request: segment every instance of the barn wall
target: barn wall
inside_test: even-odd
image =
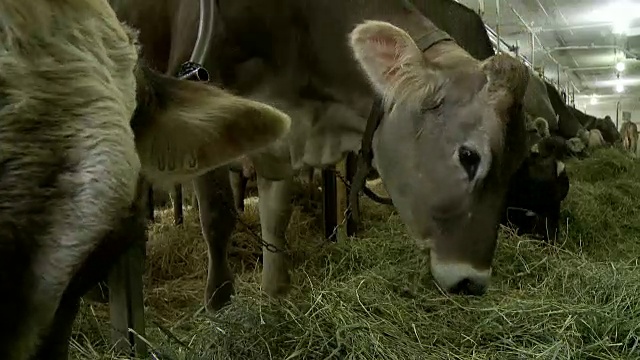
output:
[[[616,117],[616,104],[617,100],[613,99],[608,99],[604,101],[599,101],[599,103],[594,105],[590,103],[590,99],[576,99],[576,107],[580,110],[585,112],[588,114],[601,118],[608,115],[615,121]],[[631,112],[631,120],[636,123],[640,124],[640,101],[636,101],[629,99],[623,99],[621,102],[621,110],[619,116],[619,122],[622,123],[622,111],[627,111]]]

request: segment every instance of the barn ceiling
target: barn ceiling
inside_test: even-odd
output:
[[[575,92],[576,104],[613,103],[621,100],[629,110],[640,110],[640,0],[459,0],[457,1],[480,13],[486,24],[508,44],[518,46],[518,53],[533,63],[536,68],[541,67],[546,77],[562,88],[569,88],[569,94]],[[619,63],[624,63],[624,70],[618,71],[615,66]],[[620,83],[625,88],[619,93],[616,88]]]

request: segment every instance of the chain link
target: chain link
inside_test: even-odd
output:
[[[262,247],[268,251],[274,253],[282,253],[289,254],[290,252],[288,248],[282,249],[273,244],[267,242],[251,228],[251,225],[244,221],[239,215],[236,218],[239,223],[243,225],[254,240]],[[214,179],[212,186],[216,186],[216,191],[218,192],[219,198],[223,206],[230,212],[237,213],[235,206],[229,204],[224,193],[222,191],[219,183]],[[343,219],[340,224],[337,224],[334,228],[330,236],[331,237],[337,236],[338,229],[346,224],[348,214],[351,209],[352,204],[351,204],[343,211]],[[351,185],[345,178],[340,171],[331,168],[331,172],[345,185],[348,193],[351,189]],[[286,242],[285,243],[285,247],[287,247]]]

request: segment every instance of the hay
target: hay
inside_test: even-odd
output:
[[[567,219],[560,242],[553,246],[513,235],[509,229],[501,230],[493,284],[486,296],[479,298],[446,295],[439,291],[428,273],[428,261],[418,251],[391,209],[363,200],[365,231],[356,239],[332,245],[323,241],[317,222],[297,209],[288,230],[294,257],[293,288],[289,296],[281,300],[268,299],[259,290],[258,245],[240,224],[233,240],[233,260],[237,278],[237,294],[231,305],[211,316],[201,310],[206,264],[205,246],[200,235],[196,212],[186,211],[184,229],[174,228],[170,215],[162,215],[162,222],[152,227],[146,283],[147,337],[157,351],[176,359],[550,359],[640,359],[640,270],[637,259],[640,252],[637,203],[640,198],[640,163],[615,150],[600,150],[587,160],[567,162],[572,187],[562,210]],[[105,306],[85,302],[77,322],[72,357],[79,359],[115,359],[107,347],[108,329]],[[259,228],[255,207],[249,205],[243,218],[256,232]]]

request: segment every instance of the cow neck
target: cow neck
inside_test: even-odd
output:
[[[384,110],[382,97],[378,94],[374,92],[374,100],[368,117],[359,152],[356,165],[357,169],[350,185],[349,199],[351,204],[355,204],[360,191],[365,188],[366,177],[372,168],[373,151],[372,146],[373,137],[381,122],[385,114]],[[444,41],[453,41],[450,35],[434,26],[433,30],[420,37],[415,39],[415,43],[423,54],[433,46]],[[351,208],[353,220],[358,221],[359,215],[357,207]]]

